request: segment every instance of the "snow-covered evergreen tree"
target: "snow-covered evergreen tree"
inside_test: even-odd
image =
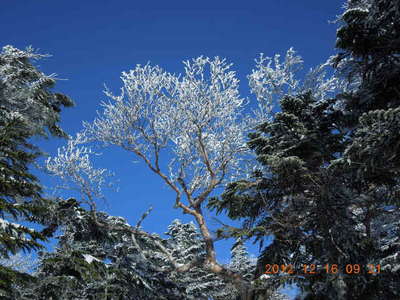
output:
[[[362,282],[357,285],[348,285],[348,297],[354,297],[354,290],[367,290],[368,297],[399,298],[400,294],[398,283],[400,279],[400,245],[399,241],[400,225],[399,221],[400,209],[400,184],[399,180],[400,168],[400,88],[400,45],[398,41],[400,36],[400,12],[398,0],[348,0],[340,19],[341,25],[337,34],[337,46],[341,51],[335,58],[336,67],[345,75],[355,88],[337,97],[345,113],[345,119],[350,129],[351,142],[345,151],[343,159],[337,162],[344,168],[351,169],[352,180],[358,191],[356,198],[358,200],[353,209],[358,222],[358,230],[370,239],[370,248],[365,255],[369,257],[369,263],[378,264],[385,269],[382,273],[369,279],[368,283]]]
[[[254,300],[261,300],[265,299],[274,300],[288,300],[287,296],[278,291],[282,287],[280,281],[275,278],[271,278],[267,276],[261,277],[255,276],[256,272],[256,265],[257,261],[255,258],[251,258],[245,246],[242,238],[238,238],[231,249],[231,259],[227,266],[230,269],[242,275],[243,278],[252,282],[253,287],[257,289],[263,290],[263,293],[254,293]],[[231,291],[228,297],[223,300],[240,300],[240,295],[230,283],[229,284],[225,287],[226,291]]]
[[[246,219],[242,230],[231,230],[231,234],[256,237],[261,243],[267,235],[274,235],[274,241],[262,251],[258,264],[258,274],[262,273],[266,263],[291,264],[297,268],[305,264],[314,264],[317,268],[334,262],[340,269],[337,274],[323,272],[316,276],[277,276],[289,282],[296,281],[304,293],[304,299],[399,299],[399,225],[400,115],[400,63],[399,59],[400,13],[398,1],[388,0],[349,0],[340,19],[340,27],[337,33],[337,45],[340,53],[331,59],[340,83],[345,85],[338,88],[340,93],[331,99],[323,99],[313,90],[293,94],[289,90],[280,100],[281,111],[265,123],[262,119],[256,131],[250,135],[249,145],[255,152],[262,166],[246,178],[229,185],[221,199],[212,203],[221,211],[225,208],[231,218]],[[363,269],[357,274],[346,274],[345,266],[357,264]],[[387,271],[377,274],[378,264]],[[282,68],[276,68],[277,78],[282,74]]]
[[[180,264],[186,264],[195,260],[199,261],[198,265],[194,266],[188,271],[184,273],[176,272],[171,272],[170,279],[184,287],[186,291],[188,299],[226,299],[231,292],[224,289],[227,283],[220,279],[220,278],[203,267],[203,263],[206,258],[205,245],[201,235],[198,231],[196,227],[192,222],[184,224],[178,220],[174,220],[168,227],[166,234],[169,238],[168,241],[169,247],[173,250],[172,254]]]
[[[0,53],[0,90],[1,108],[6,111],[9,117],[17,117],[20,125],[27,132],[31,135],[39,134],[45,136],[49,133],[54,136],[61,136],[66,137],[65,133],[59,126],[61,108],[72,106],[74,102],[66,96],[51,90],[55,86],[56,79],[54,74],[47,75],[38,70],[33,64],[34,61],[50,56],[35,53],[33,48],[29,47],[25,50],[20,50],[9,45],[3,47]]]
[[[29,169],[41,153],[28,139],[38,135],[63,137],[66,135],[59,126],[60,114],[62,106],[72,106],[72,101],[64,95],[52,92],[51,88],[55,85],[55,79],[42,73],[33,65],[33,61],[45,56],[34,53],[32,49],[28,47],[25,51],[9,46],[5,46],[0,53],[0,258],[7,258],[9,253],[15,253],[21,250],[29,250],[41,248],[40,242],[46,239],[46,231],[40,232],[17,223],[20,219],[36,222],[47,213],[48,200],[41,198],[41,187],[37,179]],[[4,298],[19,278],[28,277],[4,266],[0,266],[0,293]]]
[[[52,221],[62,227],[62,232],[58,239],[57,248],[52,252],[41,253],[38,270],[35,274],[36,281],[32,284],[14,292],[18,299],[130,299],[134,300],[167,299],[186,299],[184,292],[173,282],[167,278],[168,272],[162,268],[166,265],[161,257],[159,244],[164,244],[163,240],[157,235],[147,233],[131,226],[122,217],[113,217],[101,212],[88,211],[81,207],[76,200],[72,198],[65,201],[60,199],[53,209]]]
[[[239,238],[233,246],[231,250],[231,260],[228,265],[230,269],[241,274],[244,278],[251,281],[254,277],[256,262],[250,258],[243,241]]]
[[[226,300],[235,300],[240,299],[240,293],[232,282],[223,280],[203,267],[201,263],[205,258],[205,246],[201,236],[196,227],[192,222],[184,224],[178,220],[174,220],[169,226],[166,233],[169,237],[167,241],[173,255],[179,263],[184,264],[199,258],[199,265],[195,266],[185,273],[171,272],[170,279],[185,288],[187,295],[187,299],[203,299]],[[246,280],[250,282],[254,279],[256,261],[251,259],[242,241],[239,238],[231,250],[231,260],[224,267],[239,274]],[[286,298],[277,291],[270,291],[271,300],[285,299]]]

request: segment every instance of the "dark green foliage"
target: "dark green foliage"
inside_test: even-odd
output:
[[[176,272],[160,247],[164,247],[179,264],[186,264],[197,258],[204,258],[204,245],[193,223],[183,224],[176,220],[169,226],[169,238],[165,240],[154,234],[149,234],[136,227],[129,226],[123,218],[109,216],[105,213],[88,211],[82,208],[75,199],[61,200],[50,205],[51,214],[47,216],[47,223],[62,228],[55,251],[46,253],[40,253],[40,264],[30,283],[13,285],[12,297],[19,299],[130,299],[134,300],[159,299],[201,299],[232,300],[237,299],[238,294],[234,285],[224,281],[201,266],[193,266],[189,271],[181,273]],[[254,270],[254,266],[241,242],[238,242],[232,250],[232,260],[226,267],[242,274],[247,280],[251,280]],[[286,299],[275,291],[273,299]]]
[[[18,286],[22,286],[34,281],[34,279],[31,275],[24,273],[16,271],[11,268],[0,266],[0,295],[1,299],[5,299],[10,300],[14,299],[12,295],[13,295],[16,287]]]
[[[350,1],[342,17],[342,25],[338,32],[337,46],[343,50],[335,59],[337,72],[348,76],[349,84],[345,92],[330,100],[316,101],[311,94],[284,97],[280,102],[281,112],[277,113],[272,121],[261,125],[250,136],[249,147],[253,149],[264,168],[254,172],[250,180],[241,180],[229,185],[220,199],[216,198],[209,202],[209,207],[221,212],[225,210],[232,219],[244,219],[243,228],[226,228],[220,231],[221,235],[253,237],[262,244],[266,236],[273,236],[272,244],[264,248],[258,262],[258,274],[263,273],[265,264],[292,264],[301,272],[303,264],[314,264],[321,269],[327,263],[341,265],[341,275],[322,274],[310,276],[288,276],[285,282],[296,282],[310,299],[395,299],[400,297],[400,282],[399,177],[400,65],[399,61],[400,13],[398,1],[368,1]],[[345,264],[359,264],[363,266],[363,274],[353,275],[344,274]],[[366,264],[381,264],[382,274],[367,274]]]
[[[41,187],[37,179],[32,173],[30,169],[40,154],[40,150],[28,140],[37,135],[46,135],[46,129],[51,135],[61,137],[66,135],[58,125],[61,106],[71,106],[72,102],[67,96],[49,91],[54,86],[55,80],[39,71],[32,65],[31,60],[39,58],[43,56],[33,53],[29,47],[25,52],[6,45],[0,54],[0,257],[7,257],[10,252],[14,254],[20,250],[28,251],[41,248],[40,241],[46,241],[47,231],[42,232],[14,223],[20,221],[28,221],[35,222],[47,213],[47,206],[49,202],[41,197]],[[11,286],[29,277],[0,265],[1,278],[0,283],[0,291],[4,296]]]
[[[243,180],[229,185],[220,200],[214,199],[209,205],[221,211],[227,208],[230,218],[246,218],[243,229],[230,230],[230,235],[253,237],[262,244],[264,238],[268,235],[274,235],[273,243],[264,249],[258,261],[258,276],[265,272],[265,264],[293,264],[297,270],[302,270],[302,264],[315,264],[321,268],[328,263],[343,266],[347,264],[359,264],[365,266],[371,263],[377,264],[387,255],[396,255],[396,240],[390,240],[394,247],[384,254],[381,250],[390,243],[382,239],[377,233],[378,228],[390,222],[384,218],[378,221],[376,217],[385,213],[384,204],[393,203],[394,199],[387,186],[367,186],[366,177],[357,178],[355,174],[364,174],[357,164],[346,165],[347,157],[356,143],[351,143],[344,154],[342,149],[349,142],[345,140],[341,146],[342,134],[334,132],[332,128],[320,126],[308,127],[310,121],[327,120],[337,113],[326,109],[319,114],[314,111],[312,101],[303,109],[315,112],[302,122],[300,118],[289,111],[288,106],[284,105],[272,123],[262,125],[249,144],[256,152],[260,161],[266,168],[263,173],[259,171],[254,173],[253,180],[247,181]],[[343,278],[325,274],[305,277],[295,276],[286,278],[287,282],[295,282],[301,286],[304,291],[308,290],[314,299],[334,299],[342,297],[349,299],[367,299],[365,295],[371,295],[372,299],[385,290],[384,296],[391,297],[399,292],[397,288],[387,289],[399,279],[398,271],[390,275],[376,276],[365,274],[356,276],[348,275]],[[380,287],[375,294],[370,293],[374,287]],[[313,142],[312,147],[302,140]],[[336,160],[335,155],[343,156]],[[332,123],[340,123],[339,119]],[[304,98],[303,94],[297,101]]]
[[[1,242],[0,249],[2,257],[7,257],[8,250],[15,254],[20,249],[28,250],[41,247],[36,240],[45,240],[44,236],[36,232],[18,224],[11,223],[5,220],[10,217],[14,219],[23,218],[27,219],[33,214],[43,212],[44,208],[40,203],[40,195],[41,189],[35,177],[29,172],[28,167],[36,158],[38,154],[30,150],[34,147],[26,142],[27,134],[19,129],[18,131],[17,120],[7,121],[6,117],[2,113],[3,117],[0,120],[0,166],[1,170],[0,185],[0,203],[1,223],[0,240]],[[25,202],[23,198],[34,199],[34,202]],[[26,233],[32,237],[29,240],[25,238]]]
[[[355,163],[356,174],[353,179],[376,185],[383,185],[393,188],[397,191],[398,177],[400,169],[400,108],[394,109],[378,110],[363,114],[359,119],[360,123],[354,134],[353,142],[350,147],[346,150],[345,156],[349,161]],[[399,197],[390,197],[394,200],[397,198],[397,204],[399,204]],[[362,162],[362,169],[358,164]]]
[[[336,57],[336,67],[345,71],[351,81],[357,82],[358,88],[339,97],[344,101],[346,109],[353,117],[353,121],[357,122],[358,115],[371,110],[394,108],[399,106],[400,92],[400,63],[399,59],[400,47],[400,11],[398,1],[392,0],[369,0],[365,1],[351,0],[347,4],[347,8],[341,17],[342,25],[338,30],[336,46],[342,51]]]
[[[355,221],[350,216],[349,208],[353,200],[343,183],[343,177],[326,168],[329,162],[335,159],[335,155],[343,151],[341,128],[334,124],[335,117],[341,115],[332,106],[332,101],[317,103],[309,93],[295,97],[287,97],[281,100],[282,111],[276,114],[275,119],[270,123],[261,125],[256,133],[252,135],[249,145],[256,152],[261,163],[267,167],[263,174],[260,170],[255,173],[252,181],[243,181],[229,185],[221,200],[209,204],[218,207],[220,212],[223,208],[228,208],[231,217],[238,218],[243,217],[248,218],[242,231],[236,231],[236,235],[252,236],[262,243],[265,236],[273,234],[274,239],[271,245],[264,249],[258,263],[258,276],[263,273],[265,264],[292,264],[301,271],[302,264],[315,264],[321,266],[329,262],[342,265],[353,263],[367,263],[367,258],[359,258],[360,253],[367,251],[369,244],[362,243],[362,235],[356,231],[345,229],[354,227]],[[327,282],[323,290],[334,289],[335,280],[326,276],[313,276],[304,281],[301,277],[287,277],[288,282],[295,281],[306,290],[308,284]],[[236,203],[248,207],[244,210],[231,210]]]
[[[36,282],[32,285],[25,286],[23,299],[142,299],[185,299],[179,287],[168,279],[168,273],[161,271],[160,264],[167,266],[159,252],[156,242],[163,243],[162,239],[155,235],[151,235],[130,226],[123,218],[113,217],[101,212],[93,212],[83,209],[73,198],[66,201],[61,201],[51,209],[53,213],[48,222],[63,227],[62,233],[59,237],[58,247],[53,252],[41,254],[40,263],[37,273],[35,274]],[[143,258],[144,253],[148,255],[148,259]]]

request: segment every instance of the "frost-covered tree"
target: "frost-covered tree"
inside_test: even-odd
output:
[[[287,51],[283,61],[278,53],[273,58],[264,56],[262,53],[259,58],[255,60],[256,67],[248,77],[251,92],[255,95],[258,101],[258,110],[254,111],[258,122],[270,120],[273,113],[273,109],[277,107],[280,99],[284,96],[292,96],[303,93],[310,92],[318,99],[323,100],[335,94],[340,88],[339,79],[335,76],[328,76],[329,65],[329,61],[310,69],[302,81],[298,73],[303,67],[303,60],[292,47]]]
[[[231,249],[231,258],[228,264],[226,264],[226,267],[235,272],[239,274],[246,280],[252,282],[254,278],[255,268],[255,261],[250,259],[249,254],[246,249],[241,239],[237,239]],[[227,284],[224,289],[227,295],[223,300],[235,300],[240,299],[240,293],[236,290],[234,286],[231,282],[227,282]],[[268,281],[268,290],[271,290],[270,286]],[[270,300],[275,299],[274,297]]]
[[[243,300],[247,296],[250,283],[239,274],[231,271],[217,261],[214,246],[213,238],[203,212],[203,205],[216,188],[221,187],[233,179],[239,173],[248,149],[245,143],[246,134],[253,124],[243,113],[244,101],[239,95],[238,80],[226,61],[217,57],[213,59],[201,57],[185,62],[185,74],[178,76],[168,73],[157,66],[139,65],[131,71],[122,73],[123,86],[120,95],[114,95],[107,89],[106,94],[112,100],[103,104],[104,111],[91,123],[85,123],[85,135],[88,141],[96,141],[119,146],[137,156],[175,192],[175,207],[181,209],[183,213],[192,215],[196,221],[205,244],[206,256],[204,262],[205,267],[225,280],[231,280],[242,293]],[[300,62],[293,50],[289,50],[284,64],[275,66],[280,70],[276,78],[267,76],[269,66],[265,58],[261,58],[257,66],[260,71],[258,76],[254,71],[250,84],[256,94],[261,95],[262,89],[269,90],[269,86],[275,85],[272,95],[279,93],[286,84],[296,89],[296,83],[291,77]],[[326,83],[318,89],[322,96],[332,88],[325,79],[322,68],[310,75],[321,79],[312,81],[316,84]],[[270,97],[259,98],[260,103],[259,110],[268,111],[273,103]],[[196,260],[177,269],[188,269]],[[252,82],[260,82],[258,90]]]
[[[93,123],[87,123],[85,132],[88,139],[119,146],[142,159],[176,194],[175,206],[184,212],[193,216],[199,226],[206,248],[205,264],[209,270],[226,278],[232,278],[243,290],[243,282],[239,276],[231,272],[217,262],[212,236],[202,211],[202,205],[214,190],[228,181],[235,173],[241,161],[240,155],[245,151],[243,125],[240,115],[244,101],[239,95],[237,78],[226,62],[218,57],[214,59],[201,57],[185,63],[185,74],[179,77],[166,72],[157,66],[138,66],[133,70],[122,74],[123,86],[121,95],[115,96],[106,91],[112,102],[103,103],[104,111]],[[166,150],[174,154],[168,158]],[[189,268],[190,263],[184,267]]]
[[[240,293],[232,282],[223,280],[213,273],[212,273],[201,265],[192,267],[188,272],[183,273],[177,272],[170,272],[168,278],[184,287],[187,294],[187,299],[203,299],[226,300],[235,300],[240,299]],[[167,241],[173,255],[179,263],[185,264],[196,259],[205,259],[206,255],[204,242],[196,227],[192,222],[184,224],[178,220],[174,220],[165,234],[169,237]],[[253,281],[256,264],[255,260],[250,258],[248,253],[242,241],[239,238],[231,249],[231,260],[224,267],[239,274],[246,280],[250,282]],[[284,299],[286,298],[277,291],[268,290],[271,300]],[[270,282],[266,281],[267,285]]]
[[[246,248],[242,240],[238,238],[236,242],[233,246],[231,250],[231,259],[228,265],[230,269],[234,270],[236,272],[240,273],[245,279],[252,280],[254,276],[255,266],[255,261],[250,258]]]
[[[10,46],[5,46],[0,53],[0,256],[7,258],[9,253],[15,253],[21,250],[37,249],[41,247],[39,242],[47,239],[44,233],[16,223],[21,220],[37,222],[39,217],[46,214],[48,201],[42,198],[40,185],[37,179],[29,169],[40,154],[40,150],[28,140],[32,137],[37,135],[62,137],[66,135],[58,125],[62,106],[72,106],[72,101],[64,95],[52,92],[55,81],[54,75],[49,76],[42,73],[33,65],[33,61],[44,57],[44,55],[36,54],[30,47],[23,51]],[[12,284],[20,276],[11,269],[1,266],[0,288],[3,297],[9,291]]]
[[[281,293],[280,289],[282,283],[279,279],[264,275],[259,276],[255,276],[257,259],[250,257],[245,246],[242,238],[238,238],[231,249],[231,259],[227,265],[228,268],[242,275],[247,280],[251,281],[252,285],[255,290],[262,290],[262,293],[258,292],[253,293],[253,300],[259,300],[267,299],[272,300],[288,300],[287,296]],[[227,297],[221,299],[226,300],[237,300],[241,299],[240,295],[231,283],[228,283],[225,288]]]
[[[92,161],[93,155],[100,155],[94,152],[91,148],[81,145],[83,137],[80,132],[74,137],[69,137],[67,145],[59,148],[56,156],[50,157],[46,160],[46,170],[59,181],[61,181],[61,185],[57,185],[55,189],[64,189],[76,192],[81,202],[88,205],[92,211],[96,211],[96,203],[100,200],[105,200],[103,192],[104,189],[113,185],[112,181],[110,180],[113,175],[109,170],[102,168],[95,168]]]
[[[108,178],[110,174],[106,169],[96,169],[92,162],[91,157],[96,154],[90,148],[80,145],[82,141],[82,135],[78,133],[75,138],[70,137],[67,146],[59,148],[56,156],[48,158],[46,164],[48,171],[62,181],[62,187],[77,192],[80,199],[79,203],[74,199],[59,202],[57,207],[53,209],[53,219],[48,222],[56,227],[61,227],[62,231],[56,251],[42,255],[41,262],[37,276],[43,279],[33,293],[37,297],[64,297],[76,299],[96,299],[100,298],[123,299],[184,299],[184,289],[167,278],[175,262],[172,254],[173,250],[158,236],[141,230],[140,225],[149,212],[145,213],[135,227],[130,226],[123,218],[113,217],[101,212],[96,211],[96,201],[103,198],[103,189],[109,185]],[[86,210],[79,204],[88,204],[91,210]]]
[[[178,283],[185,288],[187,295],[187,299],[229,299],[228,297],[234,293],[236,287],[232,286],[230,290],[225,289],[227,282],[225,282],[215,274],[204,268],[202,264],[197,265],[192,268],[185,273],[173,271],[168,276],[171,280]],[[191,222],[183,225],[179,220],[174,220],[170,226],[169,224],[166,234],[169,238],[168,240],[169,246],[173,251],[172,254],[180,264],[186,264],[196,260],[204,261],[206,258],[205,244],[195,225]]]

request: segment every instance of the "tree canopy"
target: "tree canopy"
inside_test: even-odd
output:
[[[249,146],[254,152],[261,166],[247,178],[229,184],[221,198],[215,198],[208,205],[220,212],[226,210],[231,219],[245,219],[242,228],[227,228],[225,235],[255,237],[261,244],[267,236],[273,236],[272,244],[264,247],[258,263],[258,274],[263,273],[266,264],[292,264],[298,273],[293,276],[287,276],[287,282],[296,282],[302,289],[304,295],[310,299],[359,299],[396,298],[399,294],[399,251],[398,228],[399,204],[398,166],[399,152],[399,71],[399,12],[397,1],[349,1],[339,20],[341,24],[337,36],[338,54],[330,60],[340,83],[344,85],[335,97],[320,99],[312,90],[302,93],[284,95],[280,100],[280,111],[274,115],[273,119],[262,123],[249,136]],[[346,273],[345,266],[358,264],[362,269],[358,275]],[[317,268],[319,273],[311,276],[301,269],[305,265]],[[341,269],[335,273],[328,267],[333,264]],[[327,263],[329,272],[323,270]]]
[[[74,104],[67,96],[51,91],[57,78],[39,71],[33,62],[46,56],[35,53],[31,47],[23,51],[7,45],[0,53],[0,296],[5,299],[186,299],[243,300],[286,299],[278,290],[286,284],[296,284],[301,290],[299,297],[304,300],[396,299],[400,297],[400,183],[400,6],[396,0],[348,0],[337,22],[336,54],[304,75],[300,71],[304,62],[292,47],[281,57],[260,55],[248,77],[250,91],[257,101],[251,110],[239,92],[239,80],[230,63],[219,57],[210,58],[202,56],[183,62],[184,74],[176,75],[150,63],[122,73],[121,94],[116,95],[105,89],[108,100],[93,122],[84,122],[82,131],[71,137],[59,127],[61,109]],[[195,222],[185,223],[174,219],[163,236],[145,231],[140,225],[151,209],[133,227],[124,219],[97,210],[98,201],[105,198],[103,189],[110,186],[109,173],[105,168],[96,169],[91,161],[92,147],[116,145],[137,158],[175,193],[170,205],[191,216]],[[78,197],[45,198],[39,181],[31,169],[43,152],[31,141],[36,136],[68,138],[67,144],[45,162],[46,171],[62,180],[63,186],[78,191]],[[214,210],[242,223],[241,228],[225,224],[216,231],[211,230],[206,210]],[[236,238],[229,263],[218,262],[215,243],[218,239]],[[21,251],[38,250],[37,269],[29,274],[19,260]],[[256,259],[250,258],[244,243],[250,240],[260,244],[260,256]],[[51,236],[57,243],[53,250],[43,250],[43,244]],[[40,229],[27,227],[28,222],[35,223]],[[221,195],[216,194],[219,188],[225,189]]]

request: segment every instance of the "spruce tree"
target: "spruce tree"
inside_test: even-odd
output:
[[[205,269],[200,264],[192,268],[187,272],[183,273],[175,272],[171,272],[170,277],[172,281],[176,282],[185,288],[187,295],[187,299],[229,299],[228,296],[235,290],[234,286],[230,291],[225,290],[226,283],[217,276]],[[200,261],[205,260],[205,245],[200,234],[192,222],[184,224],[178,220],[174,220],[168,227],[166,234],[169,237],[168,242],[173,250],[173,254],[179,263],[184,264],[188,263],[196,259]]]
[[[161,267],[167,266],[157,245],[158,243],[166,244],[159,236],[147,233],[138,228],[130,226],[123,218],[110,216],[105,213],[89,211],[80,206],[76,200],[72,198],[67,200],[59,200],[53,204],[50,222],[62,228],[55,252],[41,252],[38,269],[35,275],[35,284],[27,285],[22,289],[14,291],[17,299],[130,299],[134,300],[159,299],[186,299],[183,289],[169,279]]]
[[[205,269],[200,266],[195,266],[185,273],[171,272],[169,278],[174,282],[185,288],[186,294],[186,299],[202,299],[225,300],[235,300],[240,299],[240,293],[237,289],[231,282],[221,280],[219,277]],[[201,259],[205,259],[205,246],[196,227],[192,222],[184,224],[178,220],[174,220],[166,233],[169,238],[167,241],[173,251],[173,255],[177,258],[178,262],[184,264],[191,261],[196,257]],[[256,266],[254,261],[251,260],[242,240],[238,239],[231,249],[231,260],[224,267],[239,274],[249,282],[253,281]],[[267,288],[271,300],[278,299],[287,299],[275,289]],[[266,283],[270,288],[270,282]]]
[[[255,266],[255,262],[250,259],[249,254],[242,240],[241,239],[237,239],[236,243],[232,246],[231,251],[231,259],[228,265],[230,269],[241,274],[244,278],[248,280],[252,280],[254,276]]]
[[[250,137],[249,146],[254,150],[261,165],[250,177],[230,184],[220,199],[215,199],[209,204],[220,212],[225,209],[231,218],[246,218],[242,229],[230,229],[229,235],[254,237],[262,243],[266,236],[273,236],[273,242],[264,248],[258,262],[258,274],[263,273],[266,264],[292,264],[297,272],[294,276],[286,276],[286,282],[295,282],[302,288],[304,296],[309,299],[394,299],[399,297],[400,264],[399,221],[399,128],[400,79],[399,9],[397,1],[348,1],[341,18],[341,26],[338,31],[337,47],[342,51],[332,59],[337,75],[348,82],[336,98],[319,100],[313,92],[285,96],[280,101],[281,111],[271,120],[260,125]],[[344,267],[357,265],[361,268],[360,274],[347,274]],[[319,273],[304,276],[303,265],[309,265],[306,271],[310,272],[311,263],[315,266]],[[326,272],[325,265],[338,265],[339,272]]]
[[[34,53],[30,47],[25,51],[19,50],[11,46],[5,46],[0,53],[0,226],[0,257],[7,258],[10,252],[14,254],[21,250],[29,250],[41,248],[40,241],[46,241],[46,234],[16,223],[21,220],[35,222],[47,213],[48,201],[41,196],[41,187],[37,179],[32,173],[30,168],[40,154],[40,150],[31,143],[30,138],[38,135],[64,137],[64,133],[58,124],[60,118],[59,114],[62,106],[72,106],[72,101],[64,95],[52,92],[51,88],[55,85],[55,79],[42,73],[31,62],[45,56]],[[29,277],[7,267],[0,266],[0,291],[3,297],[10,291],[12,285],[20,279]]]

